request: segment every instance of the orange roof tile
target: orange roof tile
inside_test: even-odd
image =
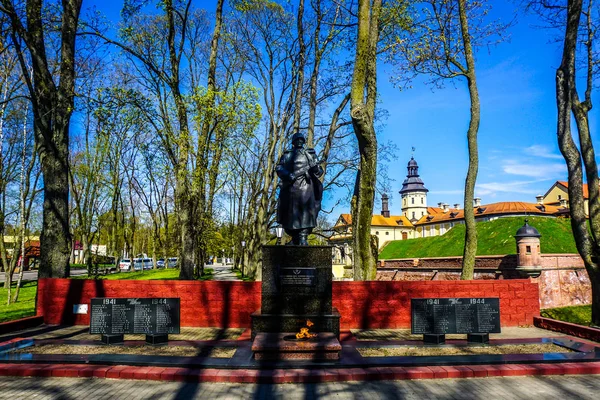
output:
[[[475,218],[488,215],[496,215],[518,213],[525,213],[539,215],[552,215],[563,208],[544,204],[545,212],[537,208],[540,204],[520,202],[499,202],[490,204],[483,205],[474,208],[475,212]],[[423,216],[415,225],[420,225],[433,224],[443,222],[450,222],[464,219],[464,210],[449,209],[449,212]]]
[[[583,183],[583,193],[584,199],[588,199],[589,197],[588,184]],[[564,189],[568,189],[568,182],[566,181],[557,181],[556,183],[560,184],[566,188]]]
[[[407,218],[403,216],[395,216],[385,217],[382,215],[372,215],[371,226],[384,226],[397,227],[397,226],[414,227]],[[351,214],[341,214],[338,220],[339,223],[341,218],[341,223],[336,224],[333,228],[340,227],[350,225],[352,224],[352,219]]]

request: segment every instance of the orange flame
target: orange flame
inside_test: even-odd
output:
[[[296,334],[296,338],[299,339],[310,338],[318,336],[316,335],[318,334],[311,333],[309,332],[309,328],[315,324],[311,321],[307,319],[306,326],[308,327],[305,327],[301,328],[299,333]]]

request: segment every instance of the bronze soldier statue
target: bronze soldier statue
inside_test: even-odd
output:
[[[277,216],[277,220],[292,239],[289,244],[308,246],[308,236],[316,225],[318,214],[321,208],[321,204],[323,189],[322,183],[319,179],[323,174],[323,169],[318,163],[316,154],[314,149],[304,147],[306,141],[303,135],[299,132],[292,136],[292,148],[284,152],[277,165],[275,170],[280,179],[280,189]]]

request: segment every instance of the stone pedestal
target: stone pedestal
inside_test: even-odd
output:
[[[332,306],[332,246],[263,246],[261,309],[251,315],[252,323],[252,340],[259,333],[288,333],[297,332],[306,325],[306,321],[309,319],[315,324],[310,327],[311,332],[328,332],[333,333],[335,337],[339,337],[339,313]]]
[[[252,345],[252,350],[257,360],[338,360],[341,349],[341,346],[336,336],[332,333],[318,333],[317,337],[304,341],[295,341],[285,340],[293,334],[281,333],[258,333]]]

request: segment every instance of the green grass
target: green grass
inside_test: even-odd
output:
[[[244,276],[242,279],[242,274],[240,269],[233,269],[233,272],[236,274],[237,278],[245,282],[252,282],[255,280],[251,278],[247,277],[249,276]]]
[[[591,323],[591,313],[592,315],[591,305],[581,305],[577,306],[573,306],[545,309],[541,310],[540,315],[544,317],[576,324],[589,326]]]
[[[126,280],[124,279],[133,280],[178,280],[180,271],[177,269],[159,269],[157,270],[147,270],[141,271],[123,272],[98,276],[98,279],[109,280]],[[210,268],[205,268],[203,276],[198,280],[211,280],[214,272],[214,270]],[[72,277],[71,279],[90,279],[85,275]]]
[[[384,247],[379,256],[380,259],[412,258],[437,257],[462,256],[464,241],[465,227],[463,223],[452,228],[444,235],[433,237],[394,241],[390,242]],[[508,217],[485,222],[477,223],[478,239],[477,255],[493,255],[516,254],[516,243],[513,236],[524,223],[524,217]],[[575,244],[570,225],[570,220],[561,218],[529,217],[529,224],[535,227],[541,234],[541,253],[577,253]]]
[[[85,264],[70,264],[70,268],[73,269],[87,269],[87,265]],[[114,264],[98,264],[98,269],[102,270],[102,269],[114,267]]]
[[[0,322],[5,322],[31,316],[35,314],[35,299],[37,287],[37,281],[28,281],[23,283],[20,290],[18,302],[8,306],[6,305],[7,299],[7,291],[4,287],[0,287]],[[12,286],[11,296],[14,296],[14,290],[16,290],[16,284]]]

